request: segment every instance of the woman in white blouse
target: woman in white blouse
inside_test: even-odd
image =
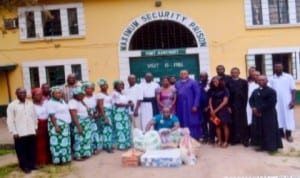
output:
[[[131,126],[129,113],[129,109],[133,107],[133,103],[127,99],[127,98],[122,92],[123,88],[123,84],[124,85],[122,81],[115,81],[114,84],[114,91],[112,95],[112,101],[114,109],[114,134],[116,135],[115,139],[116,139],[117,148],[121,150],[125,150],[131,147],[131,132],[130,128]]]
[[[50,117],[50,119],[48,123],[48,129],[50,140],[50,149],[52,157],[52,160],[53,164],[61,164],[70,162],[72,157],[71,154],[71,145],[70,128],[71,118],[68,106],[61,97],[63,96],[61,87],[57,86],[51,88],[51,99],[47,102],[46,107],[47,107],[47,111]]]
[[[48,122],[48,114],[46,108],[46,102],[43,102],[42,91],[40,88],[36,88],[31,90],[31,92],[34,105],[38,121],[38,127],[36,135],[36,162],[38,166],[43,166],[51,162],[51,158],[49,146]]]
[[[73,98],[68,103],[72,120],[74,127],[72,128],[72,132],[74,140],[72,147],[73,149],[74,158],[77,160],[82,160],[82,159],[90,157],[93,153],[92,140],[91,120],[88,114],[88,109],[83,102],[84,94],[85,94],[81,87],[77,87],[72,90],[72,94]]]
[[[97,120],[96,120],[103,144],[103,149],[107,151],[108,153],[112,153],[113,135],[113,124],[112,120],[113,115],[112,104],[112,98],[110,94],[109,96],[108,89],[108,85],[106,80],[100,79],[102,80],[99,80],[98,84],[100,88],[100,92],[96,94],[97,104],[97,109],[99,113],[99,116]]]
[[[85,104],[88,109],[89,116],[91,120],[92,123],[91,123],[92,137],[92,141],[93,141],[92,145],[94,152],[94,154],[98,154],[102,148],[102,141],[100,138],[100,133],[97,126],[96,119],[98,119],[99,115],[99,111],[98,113],[96,106],[97,106],[97,99],[95,94],[94,93],[95,87],[94,83],[90,82],[84,82],[82,85],[82,89],[85,93],[84,100],[83,98],[83,103]]]

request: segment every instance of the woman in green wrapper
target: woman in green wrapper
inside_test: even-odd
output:
[[[51,88],[51,98],[47,104],[46,106],[50,117],[49,118],[48,129],[50,141],[50,149],[52,157],[53,164],[61,164],[70,162],[72,158],[71,153],[71,147],[70,128],[71,118],[68,106],[64,101],[62,98],[62,91],[60,87],[56,86]]]
[[[82,160],[82,159],[90,157],[93,153],[92,140],[92,132],[91,127],[92,121],[89,116],[88,114],[88,110],[84,103],[83,102],[84,94],[85,94],[81,87],[77,87],[72,90],[72,92],[73,98],[68,102],[70,112],[74,127],[72,129],[72,133],[74,138],[74,142],[72,146],[73,150],[74,158],[77,160]]]
[[[117,147],[117,148],[121,150],[125,150],[131,147],[131,132],[130,128],[131,126],[130,122],[129,109],[133,107],[133,103],[127,99],[127,98],[122,92],[124,83],[121,81],[115,81],[114,84],[114,91],[112,95],[112,100],[114,108],[114,131]]]
[[[82,84],[82,88],[84,92],[85,90],[85,96],[83,100],[84,103],[88,109],[89,116],[91,120],[92,123],[91,123],[92,137],[93,144],[92,145],[94,152],[94,154],[98,154],[102,148],[103,147],[102,142],[102,141],[100,138],[100,133],[97,126],[96,120],[100,119],[99,118],[99,113],[96,107],[97,107],[97,99],[95,94],[94,93],[95,87],[94,83],[90,82],[85,82]]]
[[[108,94],[108,85],[106,81],[102,79],[100,80],[99,80],[98,84],[100,88],[100,92],[96,95],[98,112],[100,113],[100,118],[96,120],[101,138],[103,142],[103,149],[107,151],[108,153],[112,153],[113,135],[113,124],[112,120],[113,116],[113,112],[112,107],[113,107],[112,103],[112,99],[111,95]]]

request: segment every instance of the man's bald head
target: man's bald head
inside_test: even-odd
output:
[[[26,91],[23,87],[19,87],[18,89],[17,87],[15,94],[16,92],[17,97],[21,102],[25,102],[26,96]]]
[[[15,92],[16,94],[20,92],[26,92],[26,89],[22,87],[18,87],[20,88],[17,88]]]
[[[68,85],[75,85],[77,81],[76,76],[76,75],[72,73],[73,74],[69,74],[67,77],[67,81]]]
[[[201,82],[205,83],[208,82],[208,73],[206,72],[200,72],[199,78]]]
[[[265,75],[261,75],[259,76],[258,77],[258,83],[260,87],[264,87],[267,86],[268,80],[266,76]]]
[[[128,76],[128,82],[130,86],[134,86],[136,83],[136,76],[132,74]]]
[[[153,80],[153,76],[152,73],[148,72],[145,74],[145,79],[147,83],[149,83]]]
[[[184,80],[188,79],[189,75],[189,74],[188,70],[181,70],[180,73],[180,77],[183,81]]]
[[[164,107],[162,110],[162,111],[164,118],[169,118],[171,114],[171,109],[168,107]]]

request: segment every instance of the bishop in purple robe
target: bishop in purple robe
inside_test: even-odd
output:
[[[189,74],[187,70],[182,70],[180,73],[180,80],[176,82],[175,86],[177,93],[176,110],[176,114],[178,117],[180,121],[180,126],[184,128],[185,127],[189,128],[192,137],[198,140],[203,137],[202,136],[201,125],[200,126],[201,121],[200,110],[199,112],[200,96],[200,90],[198,82],[194,80],[189,78]]]

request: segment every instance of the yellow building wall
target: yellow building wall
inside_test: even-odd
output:
[[[101,78],[106,78],[111,84],[114,79],[119,79],[118,46],[120,36],[125,27],[135,18],[150,11],[161,10],[172,10],[183,14],[194,20],[200,25],[206,36],[209,48],[211,75],[215,75],[215,66],[219,64],[223,64],[229,73],[230,68],[237,66],[241,69],[242,77],[245,77],[246,73],[245,56],[249,48],[263,48],[280,47],[299,46],[299,27],[278,28],[250,30],[245,29],[244,1],[240,0],[191,0],[187,1],[179,0],[162,0],[162,7],[155,7],[154,0],[83,0],[85,16],[86,34],[85,38],[80,39],[26,42],[19,42],[19,30],[7,31],[7,34],[0,35],[0,65],[2,62],[11,63],[17,63],[19,67],[10,74],[10,80],[12,93],[18,87],[23,85],[22,74],[22,62],[27,61],[78,58],[86,58],[88,61],[89,75],[89,79],[95,82]],[[6,92],[0,92],[0,105],[7,103],[7,96]],[[53,1],[50,3],[73,2],[77,1]],[[0,86],[4,81],[3,75],[0,74]],[[53,47],[59,43],[59,48]],[[2,86],[1,91],[5,90]]]

